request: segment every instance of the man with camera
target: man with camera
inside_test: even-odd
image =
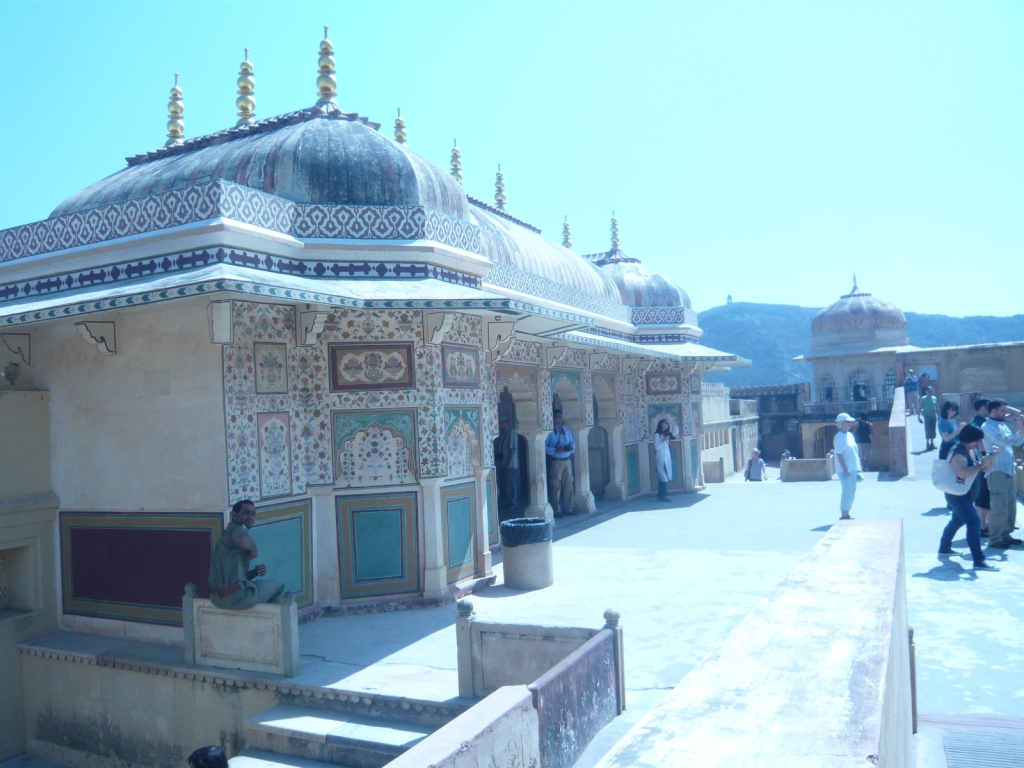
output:
[[[574,487],[571,462],[576,446],[572,434],[563,424],[563,414],[561,410],[554,410],[553,415],[554,430],[547,436],[545,445],[548,464],[549,501],[554,511],[554,517],[558,518],[564,515],[577,515],[572,506]]]
[[[233,610],[244,610],[260,603],[281,603],[285,595],[284,583],[274,580],[253,580],[258,576],[267,575],[266,565],[257,565],[250,569],[249,564],[258,554],[258,547],[247,531],[254,525],[256,512],[254,504],[251,500],[241,500],[232,507],[230,524],[224,530],[214,548],[209,573],[210,600],[218,608]]]
[[[992,468],[986,475],[990,501],[988,526],[989,530],[989,546],[1002,549],[1024,542],[1012,536],[1016,519],[1016,494],[1014,480],[1014,465],[1013,446],[1024,446],[1024,415],[1018,410],[1009,406],[1004,400],[992,399],[987,403],[988,416],[982,428],[986,453],[996,455]]]

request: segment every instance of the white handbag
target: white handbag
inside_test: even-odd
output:
[[[932,472],[932,481],[934,486],[942,492],[957,496],[961,496],[967,494],[971,488],[975,479],[973,476],[969,482],[958,477],[955,468],[950,464],[954,454],[951,452],[947,460],[936,459],[933,463]]]

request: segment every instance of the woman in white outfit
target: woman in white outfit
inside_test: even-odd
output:
[[[836,418],[836,425],[838,429],[834,439],[834,453],[835,469],[841,483],[842,491],[840,504],[842,520],[850,519],[850,512],[855,496],[857,480],[861,467],[857,445],[851,430],[857,420],[845,412],[839,414]]]
[[[671,453],[671,440],[678,437],[678,430],[674,433],[668,419],[661,419],[658,424],[654,437],[655,451],[655,461],[659,479],[658,486],[658,500],[669,501],[667,485],[673,478],[673,471]]]

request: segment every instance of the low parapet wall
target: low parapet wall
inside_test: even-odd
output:
[[[894,396],[889,424],[889,476],[900,477],[908,475],[912,466],[910,450],[911,446],[910,435],[907,426],[905,393],[901,386],[894,389]]]
[[[838,768],[876,765],[888,768],[909,768],[912,764],[912,704],[901,520],[874,520],[837,523],[790,573],[673,692],[632,729],[600,764],[598,768],[670,768],[677,766],[736,768],[795,765],[805,768]]]
[[[782,482],[816,481],[830,481],[834,474],[834,460],[831,451],[824,459],[783,459],[780,464],[780,477]]]

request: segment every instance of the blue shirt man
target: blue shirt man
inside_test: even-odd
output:
[[[553,414],[554,429],[546,438],[545,447],[548,458],[548,498],[553,510],[555,517],[578,514],[573,508],[574,484],[572,474],[571,459],[576,447],[571,431],[563,426],[563,416],[561,410],[555,410]]]

